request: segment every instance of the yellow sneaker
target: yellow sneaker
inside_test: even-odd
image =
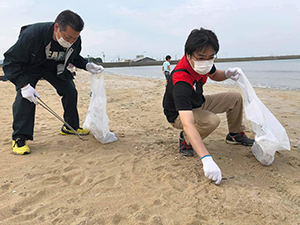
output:
[[[27,144],[26,141],[26,140],[18,138],[17,140],[13,140],[12,143],[12,145],[13,153],[19,155],[29,154],[30,153],[30,149]]]
[[[63,135],[67,135],[71,134],[74,135],[75,133],[71,130],[70,130],[65,126],[64,125],[61,129],[60,133]],[[79,134],[82,135],[87,135],[91,132],[89,130],[81,128],[79,128],[75,131]]]

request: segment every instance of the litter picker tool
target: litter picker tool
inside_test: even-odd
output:
[[[42,100],[42,99],[37,97],[38,101],[39,99],[38,104],[40,105],[49,112],[62,122],[62,123],[75,133],[78,137],[80,139],[84,141],[88,139],[83,139],[78,132],[74,129],[63,119],[56,113],[43,101]]]

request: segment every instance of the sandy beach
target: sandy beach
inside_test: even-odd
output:
[[[228,131],[225,115],[220,114],[221,124],[204,142],[214,159],[221,169],[224,179],[218,187],[204,176],[200,158],[196,156],[187,158],[180,155],[178,151],[178,138],[180,131],[172,127],[165,118],[162,107],[162,98],[166,81],[162,80],[112,75],[105,74],[105,81],[107,100],[107,113],[110,120],[110,129],[118,138],[117,142],[103,145],[90,134],[87,141],[82,141],[75,136],[64,136],[59,133],[62,123],[42,107],[37,105],[34,140],[28,142],[32,154],[24,156],[14,155],[11,150],[12,116],[12,106],[15,96],[15,88],[11,82],[0,82],[0,88],[2,95],[0,103],[0,116],[2,132],[0,139],[0,225],[63,224],[85,225],[98,224],[120,224],[183,225],[216,224],[220,225],[245,224],[287,224],[300,225],[300,219],[300,100],[300,91],[295,91],[255,88],[257,95],[276,117],[286,129],[291,143],[291,151],[283,151],[276,153],[274,163],[267,167],[260,164],[252,154],[250,147],[234,146],[225,143],[225,137]],[[78,108],[82,126],[89,105],[90,85],[90,73],[78,70],[75,81],[79,95]],[[63,112],[60,98],[52,86],[42,79],[35,88],[42,98],[56,113],[62,116]],[[207,84],[204,88],[205,94],[227,91],[240,91],[239,86],[227,86],[216,84]],[[245,121],[247,135],[253,138],[250,121]]]

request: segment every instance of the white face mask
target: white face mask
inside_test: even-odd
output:
[[[56,38],[58,42],[62,47],[67,48],[71,47],[72,44],[71,44],[67,41],[64,39],[63,39],[62,35],[59,39],[56,32]]]
[[[214,62],[213,58],[212,60],[196,61],[192,60],[194,61],[194,65],[193,69],[199,74],[201,75],[205,75],[205,74],[209,73],[213,66]]]

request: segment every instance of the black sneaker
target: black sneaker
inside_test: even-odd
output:
[[[183,131],[181,131],[179,141],[179,152],[181,153],[185,156],[194,156],[194,151],[191,145],[188,145],[185,140],[183,136]]]
[[[226,142],[229,144],[233,144],[238,145],[236,144],[241,144],[245,146],[252,146],[254,142],[254,139],[251,139],[246,136],[244,132],[240,132],[242,133],[239,133],[233,136],[228,133],[228,135],[226,137]]]

